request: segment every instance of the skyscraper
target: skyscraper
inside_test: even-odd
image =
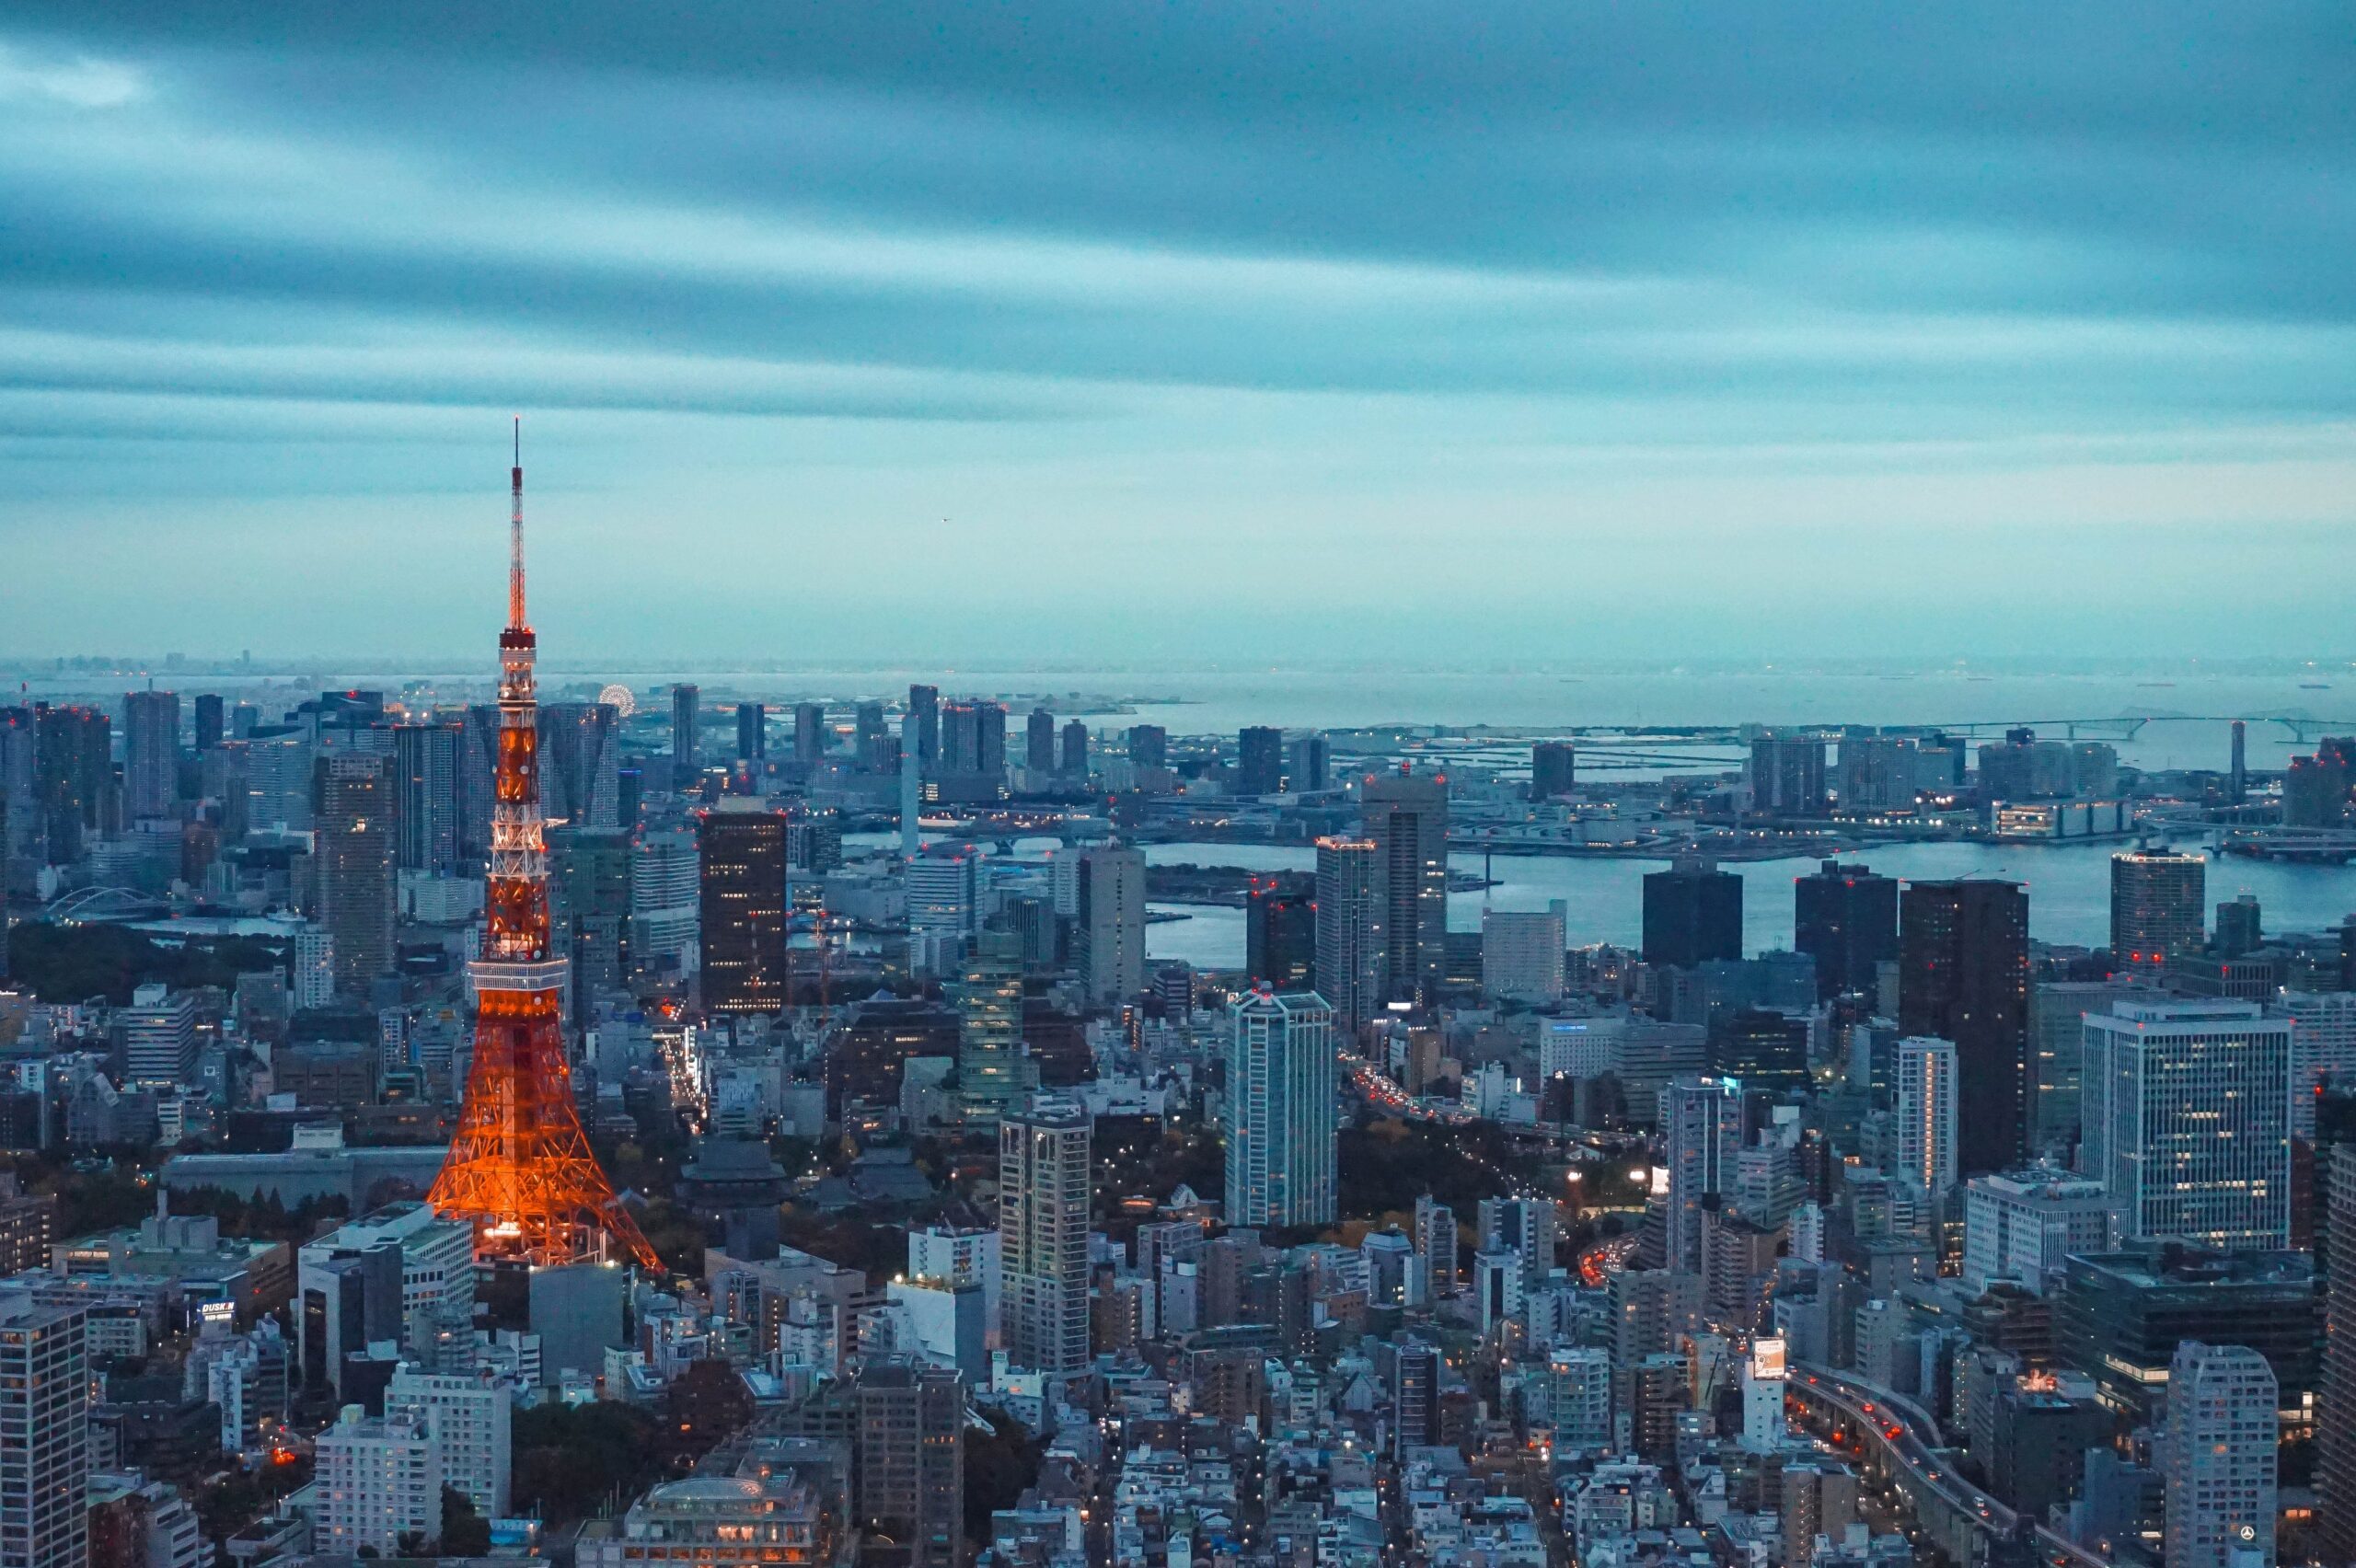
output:
[[[1090,736],[1087,725],[1080,719],[1075,718],[1064,723],[1061,732],[1061,753],[1057,770],[1067,777],[1084,780],[1090,774]]]
[[[1161,768],[1167,766],[1167,732],[1164,726],[1147,724],[1132,725],[1126,733],[1129,761],[1141,767]]]
[[[700,869],[699,924],[701,949],[699,981],[701,1001],[707,1011],[774,1014],[787,1006],[787,816],[750,797],[731,796],[698,817],[698,842]]]
[[[2180,854],[2163,849],[2142,848],[2112,856],[2110,942],[2116,963],[2124,967],[2163,970],[2171,956],[2199,952],[2205,938],[2205,858],[2198,854]]]
[[[1893,1077],[1896,1174],[1934,1198],[1945,1194],[1958,1181],[1957,1052],[1953,1043],[1931,1037],[1907,1037],[1898,1042]]]
[[[81,859],[85,836],[98,830],[113,781],[110,723],[104,712],[84,707],[36,704],[35,787],[48,864],[67,865]]]
[[[958,1078],[963,1113],[969,1126],[987,1126],[997,1123],[1010,1108],[1022,1104],[1034,1086],[1022,1034],[1022,986],[1019,936],[989,929],[981,934],[958,982],[944,988],[959,1017]]]
[[[794,760],[804,768],[814,767],[824,759],[829,739],[824,706],[815,702],[801,702],[793,706]]]
[[[693,684],[680,683],[674,686],[672,693],[671,754],[674,790],[685,790],[693,786],[700,773],[699,744],[699,688]]]
[[[1950,1040],[1957,1045],[1959,1175],[1963,1177],[2013,1169],[2024,1160],[2032,1084],[2027,1035],[2027,892],[2023,886],[1993,880],[1911,882],[1900,896],[1900,1022],[1902,1033]]]
[[[1558,900],[1546,911],[1509,911],[1486,909],[1483,912],[1481,957],[1483,991],[1494,997],[1536,1005],[1560,1003],[1565,992],[1565,905]]]
[[[397,870],[453,876],[459,867],[459,768],[462,731],[457,724],[402,724],[394,730],[393,776],[394,787],[395,860]]]
[[[318,923],[332,938],[335,983],[338,992],[364,997],[371,981],[393,971],[395,957],[394,784],[390,756],[346,752],[321,756],[318,761],[318,799],[315,815]]]
[[[1644,876],[1642,959],[1647,965],[1684,967],[1714,960],[1740,960],[1743,941],[1743,884],[1740,876],[1720,870],[1708,859],[1688,858],[1678,860],[1670,869]]]
[[[1532,747],[1532,779],[1530,798],[1533,801],[1550,801],[1572,794],[1576,781],[1576,746],[1570,742],[1538,742]]]
[[[1701,1272],[1703,1200],[1732,1189],[1743,1137],[1742,1098],[1738,1083],[1722,1078],[1677,1078],[1660,1090],[1659,1119],[1669,1175],[1667,1265],[1672,1272],[1697,1274]]]
[[[1795,950],[1814,958],[1820,1000],[1852,993],[1872,996],[1877,989],[1879,963],[1899,957],[1899,888],[1895,879],[1873,873],[1865,865],[1825,860],[1814,875],[1795,879]]]
[[[2235,1568],[2275,1562],[2279,1383],[2261,1353],[2243,1345],[2211,1345],[2189,1339],[2178,1345],[2170,1363],[2166,1393],[2166,1439],[2161,1460],[2165,1496],[2165,1568]]]
[[[149,690],[126,693],[124,708],[124,778],[126,814],[135,821],[171,816],[177,800],[179,756],[179,699],[175,692]]]
[[[1283,731],[1267,726],[1249,726],[1240,730],[1235,793],[1245,796],[1277,794],[1283,788]]]
[[[1054,715],[1043,707],[1034,708],[1026,721],[1025,767],[1035,774],[1057,772],[1057,728]]]
[[[219,694],[207,693],[195,696],[192,706],[193,749],[201,752],[220,745],[226,735],[224,700]]]
[[[1815,736],[1761,736],[1752,741],[1750,771],[1753,811],[1783,816],[1812,817],[1823,815],[1827,797],[1824,740]]]
[[[2087,1016],[2083,1075],[2081,1167],[2106,1185],[2129,1239],[2178,1241],[2217,1250],[2278,1250],[2289,1246],[2292,1162],[2289,1106],[2292,1021],[2246,1001],[2165,999],[2115,1002],[2108,1012]]]
[[[909,686],[906,717],[914,725],[916,748],[913,755],[921,770],[929,770],[935,764],[939,752],[939,687],[930,685],[913,684]],[[903,734],[904,752],[907,737]]]
[[[1083,989],[1090,999],[1100,1003],[1115,1002],[1135,997],[1144,986],[1146,916],[1146,862],[1142,850],[1107,846],[1086,850],[1080,859],[1078,919],[1075,933]]]
[[[1279,994],[1259,988],[1231,1003],[1225,1124],[1226,1204],[1230,1224],[1246,1226],[1296,1226],[1329,1223],[1336,1216],[1335,1165],[1338,1131],[1333,1009],[1316,993]]]
[[[1365,836],[1375,846],[1378,894],[1381,901],[1382,984],[1386,999],[1427,999],[1437,992],[1446,964],[1449,805],[1444,776],[1403,773],[1369,775],[1360,785],[1360,812]]]
[[[89,1379],[85,1345],[85,1309],[37,1305],[28,1293],[0,1294],[0,1450],[8,1456],[0,1466],[0,1561],[12,1568],[86,1568],[89,1561],[87,1416]]]
[[[1314,908],[1316,975],[1320,992],[1333,1005],[1337,1024],[1351,1032],[1373,1017],[1385,1000],[1386,914],[1380,895],[1377,845],[1369,838],[1323,837],[1316,841],[1317,864]]]
[[[590,832],[615,832],[621,828],[618,709],[605,703],[553,703],[540,706],[537,718],[542,813],[547,821]]]
[[[1316,989],[1317,910],[1313,881],[1306,887],[1285,876],[1253,876],[1246,904],[1247,979],[1283,993]]]
[[[763,703],[741,700],[735,707],[736,756],[740,762],[758,762],[766,757],[766,712]]]
[[[1002,1315],[1006,1349],[1014,1366],[1051,1373],[1079,1372],[1090,1360],[1087,1234],[1091,1212],[1091,1120],[1084,1107],[1041,1096],[1000,1120],[999,1192]]]

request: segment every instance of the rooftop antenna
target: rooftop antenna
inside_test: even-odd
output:
[[[520,458],[520,413],[514,418],[514,466],[512,470],[511,562],[509,594],[510,629],[520,630],[526,626],[523,532],[523,470]]]

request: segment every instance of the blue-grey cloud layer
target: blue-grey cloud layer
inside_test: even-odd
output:
[[[497,490],[497,411],[532,409],[537,464],[593,555],[550,570],[578,592],[582,635],[622,646],[778,651],[780,605],[877,655],[954,628],[1014,649],[1044,613],[1084,599],[1104,640],[1146,617],[1232,601],[1239,574],[1304,602],[1290,642],[1260,616],[1207,618],[1236,651],[1388,651],[1507,608],[1540,651],[1617,651],[1658,637],[1783,651],[1798,637],[2092,648],[2173,635],[2126,602],[2128,576],[2205,584],[2198,623],[2217,649],[2331,644],[2352,574],[2341,531],[2356,506],[2356,32],[2337,7],[1005,5],[74,6],[34,0],[0,24],[0,648],[38,652],[147,639],[217,647],[184,583],[221,573],[286,601],[315,599],[322,561],[351,561],[373,591],[279,621],[283,633],[438,649],[473,627],[422,552],[472,571],[477,490]],[[1869,602],[1831,628],[1795,633],[1787,612],[1865,584]],[[886,609],[846,616],[882,553],[896,569]]]

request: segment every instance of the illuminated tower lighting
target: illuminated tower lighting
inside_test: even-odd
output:
[[[651,1269],[658,1261],[596,1161],[577,1114],[559,1015],[568,965],[552,949],[537,747],[536,638],[525,618],[519,418],[513,486],[508,622],[500,638],[499,717],[487,896],[487,926],[481,958],[469,967],[479,1003],[474,1054],[457,1135],[428,1197],[437,1213],[474,1223],[478,1254],[557,1266],[602,1257],[607,1238]]]

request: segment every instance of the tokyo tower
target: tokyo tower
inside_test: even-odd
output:
[[[473,1221],[478,1256],[512,1258],[542,1266],[602,1258],[607,1237],[650,1269],[658,1261],[595,1158],[578,1117],[560,1025],[560,1001],[568,963],[553,952],[537,752],[536,637],[525,618],[519,417],[514,466],[508,623],[500,637],[499,712],[487,896],[487,928],[480,958],[468,967],[479,1006],[472,1062],[457,1135],[427,1199],[439,1215]]]

